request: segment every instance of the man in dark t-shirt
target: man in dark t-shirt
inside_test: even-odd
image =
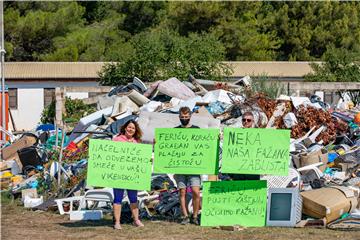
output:
[[[180,202],[182,214],[183,215],[182,219],[181,224],[185,225],[190,223],[191,221],[188,215],[188,212],[186,204],[186,189],[189,184],[192,190],[192,198],[193,210],[192,223],[199,225],[198,213],[200,206],[200,192],[201,180],[200,175],[191,175],[175,174],[174,177],[177,183],[178,188],[180,193]],[[175,128],[198,128],[200,127],[190,124],[191,114],[191,110],[187,107],[181,107],[179,111],[179,119],[182,124]]]

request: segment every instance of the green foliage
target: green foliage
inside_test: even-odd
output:
[[[89,105],[87,105],[80,99],[72,99],[68,97],[66,97],[65,102],[65,109],[64,122],[72,120],[76,122],[78,122],[81,118],[90,114],[96,111],[97,110],[93,107]]]
[[[50,11],[44,11],[50,9],[42,9],[41,5],[33,5],[40,7],[33,10],[27,10],[22,16],[20,9],[12,8],[6,9],[4,18],[6,31],[5,34],[5,40],[11,42],[13,46],[13,52],[9,60],[14,61],[29,61],[38,60],[40,54],[52,51],[53,47],[53,38],[57,36],[63,36],[68,32],[76,29],[76,27],[82,27],[84,22],[82,16],[84,13],[84,9],[75,2],[67,3],[60,2],[56,3],[52,3]],[[19,3],[16,5],[20,6],[23,4]],[[51,6],[46,4],[45,4],[45,6]]]
[[[55,100],[53,100],[48,106],[44,108],[41,115],[40,122],[45,124],[46,123],[54,123],[56,111],[55,110]]]
[[[153,56],[155,52],[164,48],[163,42],[155,43],[157,36],[152,36],[153,32],[171,31],[170,46],[177,46],[182,42],[191,42],[192,36],[206,35],[215,37],[225,52],[221,60],[242,61],[260,61],[276,60],[309,61],[322,59],[329,46],[338,49],[344,49],[354,53],[360,53],[360,2],[321,1],[317,2],[282,1],[230,2],[164,2],[148,1],[138,2],[108,1],[35,2],[19,1],[5,1],[5,21],[6,61],[95,61],[124,62],[134,58],[134,52],[141,51],[133,44],[137,42],[144,43],[148,42],[152,48],[148,55],[154,58],[163,58]],[[146,41],[137,39],[141,37],[151,37]],[[188,47],[180,46],[179,53]],[[164,51],[168,54],[168,45]],[[131,69],[138,69],[134,65]]]
[[[65,101],[65,113],[63,113],[63,120],[68,123],[77,122],[83,117],[88,115],[96,111],[96,109],[90,105],[86,105],[81,99],[72,99],[66,96]],[[52,101],[50,105],[45,108],[44,109],[41,115],[41,123],[53,123],[55,118],[55,101]]]
[[[320,59],[326,51],[330,44],[337,48],[344,48],[353,51],[359,52],[360,43],[359,39],[360,33],[360,4],[353,2],[305,2],[293,1],[291,2],[275,2],[271,3],[272,11],[276,13],[273,17],[274,22],[269,26],[283,42],[278,50],[278,60],[306,61]]]
[[[316,82],[360,82],[360,54],[347,51],[346,49],[340,49],[330,48],[326,53],[324,59],[324,63],[320,64],[312,63],[311,66],[314,72],[305,76],[305,81]],[[360,90],[351,90],[347,91],[340,91],[339,94],[342,98],[344,94],[348,94],[351,100],[356,106],[360,101]]]
[[[1,206],[5,206],[9,207],[9,206],[14,204],[15,203],[14,200],[14,196],[12,194],[10,190],[8,191],[2,191],[0,194]]]
[[[285,94],[285,89],[282,83],[278,82],[270,81],[267,75],[263,73],[263,75],[256,76],[252,76],[252,91],[258,93],[263,93],[270,98],[274,99],[278,97],[282,94]]]
[[[124,61],[114,64],[105,65],[104,69],[100,72],[101,84],[106,85],[113,85],[124,84],[136,76],[145,81],[152,81],[174,77],[181,79],[185,79],[190,74],[198,78],[219,79],[221,75],[227,75],[231,73],[230,67],[220,62],[224,57],[224,48],[214,35],[206,34],[190,34],[189,37],[183,37],[174,32],[165,30],[154,31],[141,33],[133,37],[130,42],[133,49],[132,55]]]
[[[306,81],[321,82],[360,82],[360,54],[352,53],[344,49],[336,49],[332,48],[325,54],[324,63],[320,64],[313,63],[311,66],[314,72],[305,76]]]

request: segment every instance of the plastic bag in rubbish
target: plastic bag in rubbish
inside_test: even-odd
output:
[[[228,110],[228,109],[233,105],[229,104],[223,102],[217,101],[209,104],[206,108],[212,115],[217,115],[222,114]]]
[[[297,119],[294,113],[290,112],[286,114],[283,118],[284,123],[287,128],[291,128],[296,125],[298,124]]]
[[[37,206],[43,203],[43,196],[42,196],[39,198],[32,198],[28,196],[25,196],[24,205],[25,208],[32,208]]]

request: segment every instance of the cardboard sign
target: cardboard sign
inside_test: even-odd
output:
[[[184,128],[161,128],[159,129],[155,129],[155,136],[156,142],[155,146],[154,169],[154,173],[192,174],[216,174],[218,169],[218,159],[219,129],[206,129]]]
[[[107,140],[90,139],[88,168],[87,177],[87,184],[92,186],[118,188],[137,190],[150,190],[151,186],[151,164],[152,146],[147,144],[141,144],[122,142],[118,142]]]
[[[201,222],[201,226],[230,226],[237,225],[255,227],[265,226],[266,218],[267,190],[267,185],[266,181],[223,181],[219,182],[204,182],[203,187],[202,203]]]
[[[288,175],[289,158],[290,140],[290,130],[262,129],[250,128],[246,129],[232,128],[225,128],[224,131],[223,149],[222,156],[222,173],[263,174],[284,176]]]

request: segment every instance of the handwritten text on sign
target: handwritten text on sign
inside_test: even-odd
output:
[[[248,226],[265,226],[265,220],[267,197],[267,185],[266,181],[222,181],[220,182],[204,182],[203,189],[202,207],[201,222],[201,226],[231,226],[235,225]]]
[[[155,137],[156,141],[155,148],[154,171],[156,173],[192,174],[215,174],[218,167],[218,149],[219,129],[206,129],[184,128],[173,128],[169,129],[163,128],[155,129]]]
[[[226,128],[224,130],[224,138],[222,158],[222,173],[263,174],[280,175],[285,176],[288,174],[290,139],[290,131],[286,130],[268,129],[248,129]]]
[[[122,188],[136,190],[150,190],[151,180],[151,164],[152,146],[147,144],[139,144],[123,142],[117,142],[105,140],[90,139],[87,181],[88,185],[101,187]]]

